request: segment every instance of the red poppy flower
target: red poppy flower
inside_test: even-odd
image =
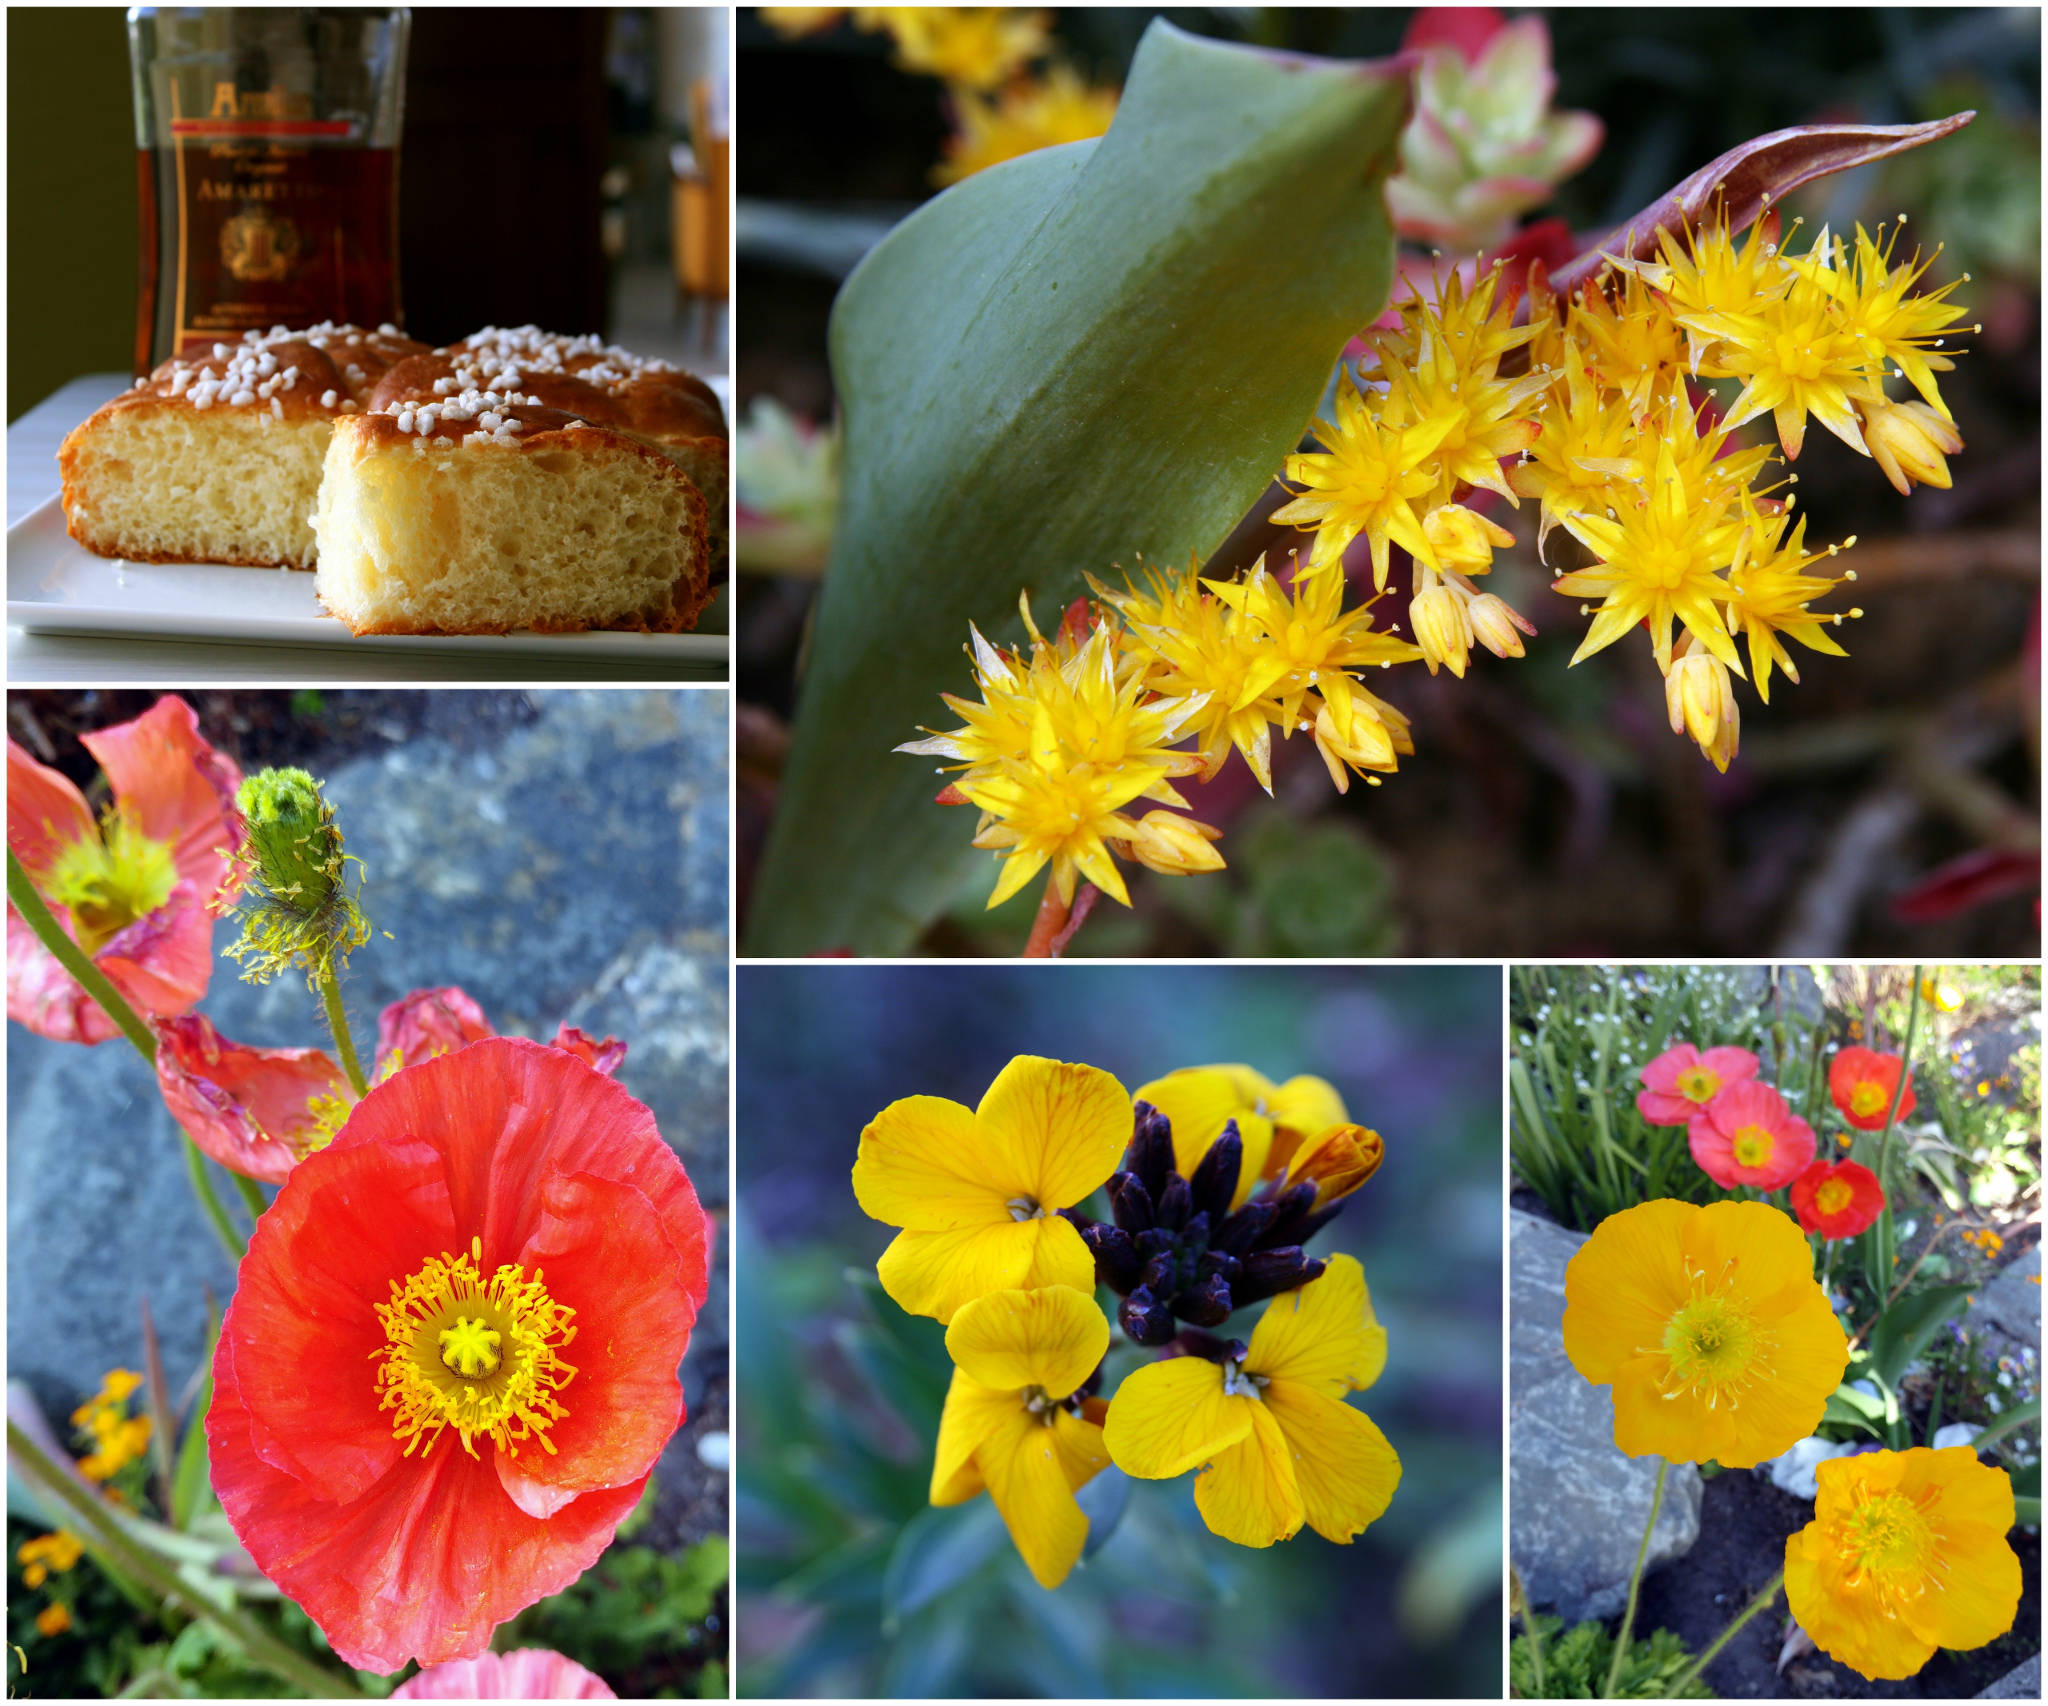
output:
[[[547,1649],[520,1649],[500,1655],[488,1651],[473,1659],[450,1662],[421,1671],[393,1692],[392,1699],[476,1699],[499,1700],[555,1699],[616,1699],[616,1694],[601,1678],[562,1654]]]
[[[565,1049],[498,1037],[402,1069],[363,1098],[333,1142],[297,1165],[256,1227],[217,1346],[208,1433],[214,1485],[236,1535],[261,1570],[312,1617],[347,1664],[388,1673],[412,1659],[429,1666],[482,1653],[496,1625],[573,1580],[603,1552],[683,1415],[677,1369],[706,1289],[708,1226],[686,1174],[641,1103]]]
[[[1829,1085],[1831,1096],[1847,1123],[1860,1130],[1879,1130],[1884,1126],[1903,1072],[1906,1080],[1895,1117],[1901,1121],[1909,1116],[1917,1105],[1909,1075],[1900,1056],[1853,1045],[1842,1049],[1829,1065]]]
[[[242,837],[233,801],[241,776],[235,764],[198,736],[196,716],[182,700],[166,696],[140,718],[81,736],[111,783],[112,804],[98,822],[71,781],[8,740],[8,845],[58,922],[137,1011],[149,1017],[183,1014],[204,994],[211,973],[214,918],[207,905],[230,879],[230,857]],[[65,970],[10,904],[7,913],[8,1017],[52,1040],[97,1044],[119,1034],[118,1028]]]
[[[1735,1047],[1720,1047],[1701,1052],[1690,1041],[1675,1045],[1645,1065],[1639,1074],[1646,1088],[1637,1095],[1637,1107],[1646,1123],[1661,1125],[1685,1125],[1726,1086],[1755,1078],[1759,1065],[1756,1055]]]
[[[1769,1192],[1790,1183],[1814,1161],[1816,1137],[1807,1122],[1791,1113],[1780,1095],[1771,1087],[1750,1080],[1729,1085],[1689,1121],[1688,1140],[1695,1162],[1724,1189],[1744,1185]]]
[[[1790,1184],[1790,1203],[1802,1229],[1830,1240],[1852,1237],[1872,1226],[1884,1207],[1886,1196],[1874,1172],[1851,1160],[1831,1165],[1818,1160]]]
[[[354,1105],[354,1094],[339,1066],[323,1050],[308,1048],[260,1049],[223,1039],[206,1016],[195,1015],[158,1024],[157,1070],[160,1089],[171,1112],[203,1152],[236,1174],[280,1184],[299,1160],[331,1139]],[[383,1009],[372,1080],[496,1034],[479,1007],[461,988],[416,990]],[[578,1028],[562,1025],[553,1044],[609,1076],[624,1059],[628,1045],[614,1038],[594,1039]]]

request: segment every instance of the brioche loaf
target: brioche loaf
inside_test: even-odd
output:
[[[358,634],[480,633],[618,628],[670,632],[692,625],[709,592],[703,497],[676,465],[646,440],[543,405],[531,394],[468,390],[349,417],[336,423],[314,517],[319,549],[316,590],[323,605]]]
[[[280,328],[215,347],[210,358],[170,361],[80,425],[59,451],[71,537],[98,554],[136,559],[320,568],[315,587],[325,606],[359,633],[472,632],[612,626],[670,631],[690,625],[725,569],[728,456],[725,423],[715,394],[696,376],[588,338],[492,327],[438,351],[384,329],[323,325],[299,334]]]
[[[301,332],[248,333],[240,344],[215,344],[209,356],[168,361],[69,434],[58,452],[68,532],[90,551],[140,562],[201,562],[311,569],[315,547],[310,521],[334,420],[365,408],[374,387],[392,362],[427,351],[388,325],[373,332],[329,323]]]

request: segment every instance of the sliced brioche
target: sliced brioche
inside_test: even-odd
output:
[[[672,632],[692,625],[709,592],[704,499],[667,456],[634,434],[589,423],[523,394],[467,391],[341,419],[327,454],[314,523],[318,549],[316,591],[323,605],[359,635],[618,628]]]
[[[374,385],[392,362],[426,349],[388,328],[373,333],[352,326],[323,325],[306,332],[249,333],[238,345],[216,344],[210,357],[165,362],[147,379],[111,401],[66,437],[59,454],[68,532],[95,553],[144,562],[202,562],[311,568],[315,549],[310,521],[334,419],[364,407]]]

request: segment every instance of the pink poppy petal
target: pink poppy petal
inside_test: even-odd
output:
[[[547,1649],[518,1649],[501,1655],[487,1651],[474,1659],[454,1661],[419,1672],[393,1692],[392,1699],[479,1699],[502,1700],[556,1699],[612,1699],[618,1696],[600,1677],[564,1655]]]
[[[40,941],[11,903],[7,909],[7,1016],[31,1032],[54,1041],[94,1045],[120,1035],[119,1029]]]
[[[115,799],[148,837],[170,844],[181,875],[210,900],[227,876],[229,856],[239,841],[239,818],[233,802],[242,777],[237,766],[199,736],[196,715],[182,699],[168,695],[138,719],[80,736],[108,776]]]
[[[395,1052],[407,1067],[497,1034],[478,1004],[459,987],[450,987],[416,990],[387,1006],[379,1016],[376,1064],[378,1075],[383,1074]]]
[[[11,738],[7,741],[7,843],[32,879],[40,879],[63,850],[79,840],[98,836],[98,827],[80,791],[62,773],[41,764]]]
[[[552,1045],[570,1052],[602,1074],[612,1076],[625,1059],[628,1045],[620,1039],[609,1036],[599,1039],[576,1027],[563,1023],[558,1029]]]
[[[323,1124],[307,1105],[314,1097],[351,1097],[347,1080],[333,1060],[318,1048],[258,1049],[224,1039],[204,1015],[165,1020],[158,1028],[157,1070],[160,1089],[174,1117],[204,1153],[232,1171],[254,1179],[281,1184],[295,1165],[308,1137]]]

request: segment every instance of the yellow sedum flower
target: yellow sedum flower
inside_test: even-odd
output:
[[[1612,1386],[1616,1448],[1627,1454],[1750,1468],[1812,1435],[1847,1365],[1848,1342],[1812,1272],[1812,1251],[1794,1220],[1766,1203],[1726,1201],[1700,1206],[1661,1198],[1620,1212],[1603,1220],[1567,1267],[1563,1344],[1575,1368],[1590,1384]]]
[[[1804,516],[1794,523],[1789,510],[1771,516],[1746,503],[1745,528],[1728,575],[1728,601],[1724,609],[1730,631],[1746,637],[1751,668],[1760,699],[1768,704],[1770,676],[1774,665],[1797,685],[1799,672],[1779,636],[1790,637],[1809,649],[1837,656],[1847,655],[1826,631],[1843,616],[1810,613],[1808,603],[1831,592],[1844,578],[1806,573],[1813,566],[1835,556],[1841,547],[1831,545],[1823,552],[1809,554],[1804,547]]]
[[[942,1412],[929,1499],[935,1507],[963,1503],[986,1488],[1034,1579],[1047,1590],[1061,1585],[1087,1542],[1088,1524],[1073,1495],[1109,1463],[1099,1422],[1100,1403],[1074,1397],[1100,1365],[1109,1343],[1109,1325],[1091,1291],[1060,1284],[1033,1290],[1003,1289],[961,1306],[945,1336],[956,1366]]]
[[[1786,1541],[1784,1587],[1792,1615],[1822,1651],[1871,1680],[1898,1680],[1914,1675],[1939,1648],[1965,1650],[1985,1645],[2012,1629],[2022,1588],[2021,1565],[2006,1537],[2015,1520],[2014,1497],[2006,1471],[1981,1464],[1972,1448],[1964,1446],[1839,1457],[1819,1464],[1814,1521]]]
[[[1091,87],[1071,67],[1056,64],[1039,80],[1023,79],[989,99],[963,89],[955,94],[956,128],[945,144],[945,160],[932,172],[936,183],[950,185],[997,164],[1048,147],[1100,137],[1108,131],[1116,113],[1120,92],[1114,87]]]
[[[856,8],[855,19],[863,28],[887,30],[897,45],[897,65],[906,71],[938,77],[951,84],[977,90],[995,89],[1029,62],[1044,55],[1050,46],[1047,13],[1010,7],[957,8],[951,7],[901,6]]]
[[[1320,1278],[1269,1303],[1242,1357],[1218,1363],[1192,1354],[1150,1364],[1125,1378],[1111,1402],[1102,1437],[1111,1457],[1127,1474],[1163,1480],[1200,1468],[1195,1501],[1211,1531],[1242,1546],[1265,1547],[1294,1535],[1305,1523],[1333,1542],[1345,1545],[1385,1511],[1399,1482],[1397,1453],[1369,1418],[1343,1401],[1346,1392],[1368,1388],[1385,1366],[1386,1334],[1374,1318],[1362,1268],[1353,1257],[1337,1254]]]
[[[1667,710],[1673,732],[1689,734],[1722,773],[1726,772],[1739,744],[1739,711],[1728,669],[1718,658],[1681,640],[1684,650],[1674,656],[1665,678]]]
[[[938,1096],[914,1096],[892,1103],[863,1131],[852,1177],[856,1198],[869,1217],[902,1229],[877,1264],[883,1289],[907,1312],[949,1322],[963,1305],[994,1290],[1062,1285],[1093,1291],[1095,1263],[1079,1233],[1058,1211],[1078,1205],[1109,1178],[1133,1135],[1132,1100],[1113,1076],[1094,1067],[1021,1055],[1006,1065],[974,1110]]]
[[[1230,1121],[1236,1121],[1242,1148],[1239,1183],[1231,1208],[1242,1206],[1260,1180],[1282,1170],[1304,1139],[1347,1122],[1348,1116],[1337,1090],[1323,1079],[1301,1074],[1278,1086],[1247,1065],[1231,1064],[1180,1069],[1137,1089],[1132,1099],[1152,1105],[1172,1123],[1176,1172],[1191,1179],[1204,1154]]]

